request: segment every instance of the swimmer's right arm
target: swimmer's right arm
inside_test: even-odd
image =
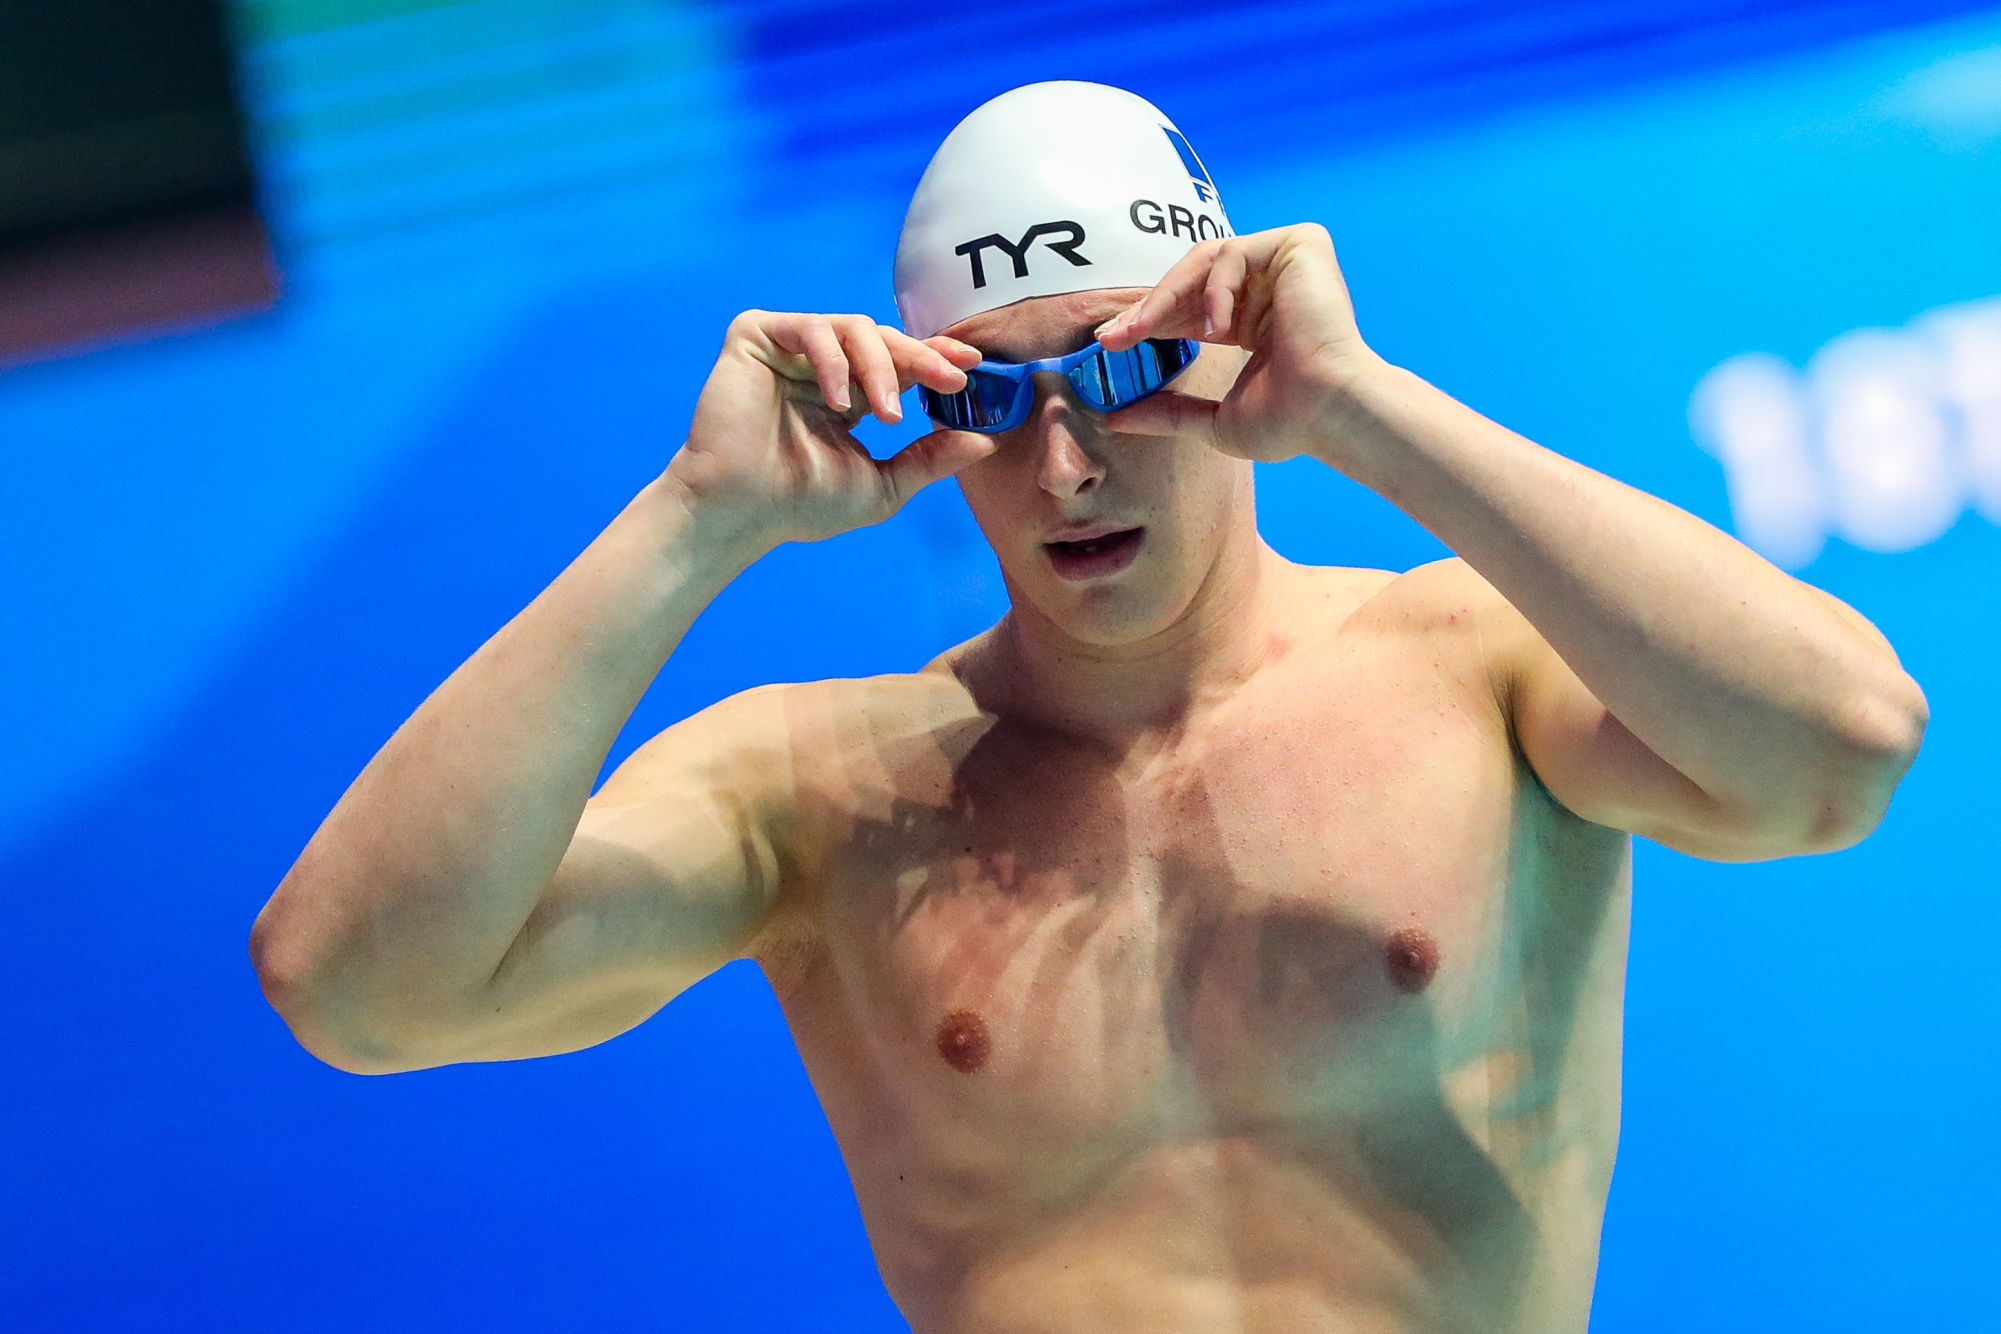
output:
[[[862,317],[750,312],[734,321],[675,458],[547,588],[444,681],[377,753],[329,814],[255,921],[250,951],[267,996],[308,1050],[341,1069],[374,1073],[577,1050],[632,1027],[715,967],[741,954],[773,910],[782,888],[775,828],[783,819],[786,730],[772,691],[751,691],[672,726],[642,747],[592,796],[591,785],[632,709],[698,614],[730,580],[779,542],[815,540],[889,517],[914,492],[991,452],[989,436],[933,431],[888,460],[874,461],[849,430],[866,412],[897,421],[899,393],[917,382],[952,393],[980,353],[944,337],[920,342]]]

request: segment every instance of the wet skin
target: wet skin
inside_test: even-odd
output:
[[[1620,1019],[1630,879],[1626,835],[1575,817],[1549,798],[1517,752],[1481,630],[1497,595],[1458,560],[1396,574],[1292,565],[1256,539],[1248,465],[1186,442],[1115,436],[1058,387],[1041,385],[1032,418],[960,482],[1001,563],[1015,609],[1002,625],[911,675],[787,687],[766,697],[786,743],[782,906],[754,943],[845,1156],[887,1286],[917,1331],[1582,1331],[1617,1137]],[[979,347],[1021,361],[1087,340],[1090,302],[1053,298]],[[1050,533],[1089,518],[1143,533],[1137,555],[1106,575],[1077,579],[1047,547]],[[1217,394],[1230,368],[1197,364],[1186,387]]]
[[[1438,598],[1455,579],[1438,568],[1402,577],[1292,568],[1285,572],[1302,624],[1319,623],[1144,760],[984,708],[958,672],[977,678],[978,642],[919,675],[788,688],[803,847],[822,868],[756,945],[848,1163],[886,1282],[916,1330],[1582,1330],[1616,1141],[1628,871],[1626,836],[1567,815],[1514,757],[1468,630]]]
[[[1304,223],[1193,250],[1153,289],[1022,301],[920,344],[863,316],[747,311],[733,320],[679,452],[557,579],[437,688],[358,775],[258,916],[249,944],[263,991],[307,1049],[342,1069],[372,1074],[575,1051],[625,1032],[732,958],[756,959],[772,984],[843,1152],[889,1289],[918,1332],[1584,1331],[1618,1130],[1620,1013],[1630,894],[1627,829],[1699,857],[1744,861],[1851,847],[1877,825],[1924,732],[1924,695],[1868,620],[1683,511],[1526,441],[1365,349],[1324,230]],[[912,493],[952,474],[993,550],[1011,601],[1000,624],[913,673],[745,690],[665,729],[591,789],[632,708],[715,593],[767,551],[888,519]],[[863,406],[893,421],[900,383],[946,391],[984,354],[1019,362],[1194,324],[1212,339],[1174,390],[1108,417],[1078,405],[1061,376],[1040,376],[1025,422],[997,438],[934,432],[877,461],[848,432]],[[1338,469],[1467,555],[1404,573],[1292,565],[1258,537],[1251,459]]]
[[[575,1051],[629,1030],[732,958],[756,959],[773,985],[846,1159],[889,1288],[917,1331],[1583,1331],[1618,1129],[1620,1008],[1630,893],[1627,830],[1700,858],[1747,861],[1850,848],[1874,830],[1921,743],[1929,706],[1886,638],[1852,607],[1790,576],[1694,515],[1528,441],[1367,348],[1325,229],[1306,222],[1193,247],[1149,290],[1044,297],[978,315],[923,343],[862,316],[746,310],[731,321],[679,451],[562,573],[435,690],[357,776],[258,915],[248,942],[261,987],[306,1049],[343,1069],[372,1074]],[[998,626],[911,674],[745,690],[664,729],[592,789],[634,706],[718,591],[770,550],[880,522],[943,477],[955,477],[1005,579],[1011,607]],[[1096,336],[1114,349],[1148,336],[1202,336],[1205,350],[1171,390],[1107,416],[1079,405],[1061,376],[1039,375],[1024,422],[1000,436],[934,431],[877,460],[850,431],[864,411],[895,422],[900,387],[952,392],[983,355],[1022,361],[1070,352]],[[1251,460],[1335,470],[1387,500],[1462,556],[1404,573],[1294,566],[1259,539]],[[1338,544],[1344,506],[1315,517]]]

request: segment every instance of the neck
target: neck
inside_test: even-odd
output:
[[[1150,736],[1170,738],[1202,711],[1227,696],[1273,655],[1276,587],[1286,563],[1259,539],[1252,518],[1236,525],[1188,606],[1172,623],[1138,641],[1111,645],[1082,642],[1019,601],[993,632],[988,659],[1004,686],[998,693],[1008,711],[1060,730],[1127,747]]]

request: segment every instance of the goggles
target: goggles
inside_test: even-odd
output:
[[[1201,347],[1196,339],[1145,339],[1126,351],[1108,351],[1095,340],[1077,352],[1020,364],[985,360],[968,372],[966,388],[948,395],[920,386],[920,394],[926,413],[940,426],[984,433],[1000,433],[1021,425],[1033,403],[1032,376],[1042,370],[1062,373],[1085,404],[1100,412],[1114,411],[1153,394],[1193,363]]]

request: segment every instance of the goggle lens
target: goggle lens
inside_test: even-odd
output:
[[[1201,345],[1192,339],[1148,339],[1123,352],[1093,348],[1062,370],[1083,401],[1095,410],[1108,412],[1126,406],[1160,389],[1195,360]],[[1036,368],[1056,369],[1064,358],[1015,367],[1012,374],[979,368],[969,371],[966,389],[946,395],[922,386],[919,394],[928,415],[939,424],[954,429],[994,432],[1019,424],[1013,419],[1030,389],[1030,376]]]
[[[941,424],[955,429],[991,431],[1007,420],[1013,410],[1017,396],[1027,388],[1027,382],[991,372],[975,369],[967,372],[967,388],[955,393],[942,394],[927,387],[921,388],[920,393],[928,415]]]
[[[1083,400],[1102,412],[1125,406],[1158,390],[1192,361],[1195,354],[1188,340],[1151,339],[1142,341],[1128,351],[1115,353],[1100,349],[1071,372],[1069,378]]]

